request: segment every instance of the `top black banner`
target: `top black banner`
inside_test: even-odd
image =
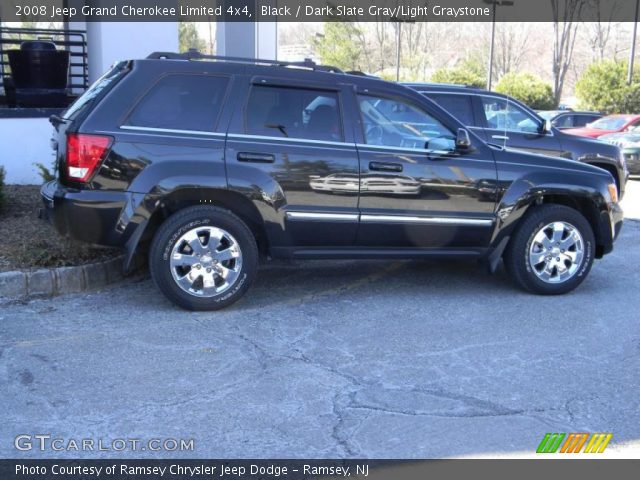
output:
[[[0,0],[0,19],[4,22],[36,21],[41,22],[66,21],[108,22],[113,21],[169,21],[228,22],[267,21],[290,22],[354,21],[365,22],[489,22],[495,20],[501,22],[630,22],[638,17],[638,0]]]

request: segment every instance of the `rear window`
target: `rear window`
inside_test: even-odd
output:
[[[467,95],[451,94],[453,95],[439,94],[430,94],[427,96],[438,104],[449,113],[457,118],[463,125],[470,126],[476,126],[474,120],[471,97]]]
[[[296,138],[325,141],[342,141],[343,138],[337,94],[332,92],[294,88],[263,86],[254,86],[251,90],[245,114],[246,133],[268,136]]]
[[[225,92],[229,81],[227,77],[207,75],[172,74],[164,77],[151,88],[133,109],[125,125],[151,128],[202,131],[214,131],[223,102]]]

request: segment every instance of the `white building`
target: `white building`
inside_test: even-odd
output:
[[[74,22],[68,25],[68,29],[82,32],[86,41],[86,56],[88,83],[93,82],[117,60],[143,58],[155,51],[178,52],[178,24],[173,22]],[[6,170],[6,183],[29,184],[38,184],[42,181],[35,164],[52,165],[53,153],[50,146],[52,127],[47,119],[52,111],[45,109],[14,109],[0,106],[0,163]],[[221,23],[216,28],[217,55],[257,58],[276,59],[277,32],[275,23]],[[81,76],[84,66],[71,66],[71,73]],[[78,50],[79,46],[69,47]],[[80,90],[76,87],[74,93]]]

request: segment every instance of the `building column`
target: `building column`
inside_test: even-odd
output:
[[[217,42],[217,55],[250,58],[257,58],[274,60],[277,59],[277,22],[220,22],[217,26],[216,36]]]
[[[121,60],[146,58],[152,52],[159,51],[178,52],[179,47],[178,36],[178,22],[87,22],[88,63],[89,69],[89,82],[93,82],[103,74],[114,63]]]

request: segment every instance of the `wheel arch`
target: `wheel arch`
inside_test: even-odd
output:
[[[161,224],[171,215],[185,208],[197,205],[210,205],[225,209],[236,215],[249,227],[255,238],[261,255],[266,256],[269,250],[269,243],[263,218],[257,208],[251,200],[242,194],[231,190],[220,188],[186,187],[175,189],[157,201],[155,210],[151,213],[146,222],[138,227],[142,230],[134,234],[126,246],[125,269],[129,269],[136,254],[146,250]]]
[[[508,242],[503,239],[510,237],[518,225],[528,212],[537,205],[552,204],[563,205],[578,211],[585,217],[592,229],[596,240],[596,258],[600,258],[604,255],[607,243],[611,241],[607,234],[608,222],[606,212],[606,201],[596,188],[589,188],[584,185],[576,185],[572,187],[568,185],[540,185],[532,186],[531,180],[516,181],[504,195],[497,210],[498,221],[492,239],[493,248],[504,250]]]

